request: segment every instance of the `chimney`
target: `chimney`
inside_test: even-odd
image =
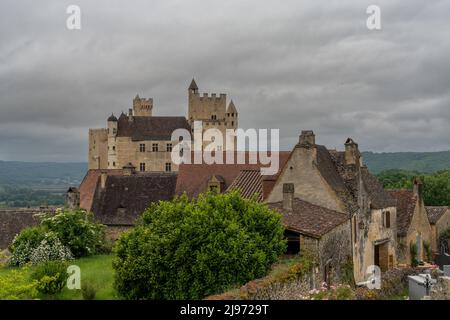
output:
[[[350,139],[349,137],[345,143],[345,161],[346,165],[356,165],[360,166],[361,165],[360,158],[360,153],[359,151],[358,144],[354,142],[351,138]]]
[[[283,185],[283,209],[287,210],[292,211],[293,206],[294,192],[294,184],[292,183],[286,183],[284,184]]]
[[[275,184],[276,180],[274,176],[264,176],[262,180],[262,197],[264,201],[269,195]]]
[[[130,176],[134,174],[135,174],[136,170],[135,172],[136,167],[133,166],[131,162],[129,163],[125,166],[123,168],[123,175],[126,176]]]
[[[313,131],[311,130],[303,130],[301,133],[299,140],[299,144],[302,146],[314,146],[315,144],[315,135]]]
[[[416,177],[414,178],[413,187],[413,195],[419,199],[421,202],[423,198],[423,184],[420,178]]]
[[[106,171],[102,171],[101,173],[100,180],[100,186],[102,190],[105,189],[107,176],[107,172]]]

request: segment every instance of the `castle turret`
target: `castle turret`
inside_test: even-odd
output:
[[[114,137],[117,135],[118,119],[114,116],[113,112],[110,117],[107,119],[108,127],[108,136],[110,137]]]
[[[152,116],[153,103],[153,99],[151,98],[146,99],[144,98],[140,98],[139,95],[135,95],[137,96],[133,99],[133,116]]]
[[[232,99],[227,109],[226,116],[228,126],[232,128],[236,128],[237,126],[237,121],[238,115],[237,110],[234,104],[233,100]]]
[[[190,85],[188,89],[190,93],[198,93],[198,87],[194,79],[195,78],[193,78]]]

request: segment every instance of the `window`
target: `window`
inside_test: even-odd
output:
[[[232,117],[234,117],[234,113],[232,113]]]
[[[152,151],[154,152],[158,152],[158,144],[157,143],[153,143],[152,146]]]
[[[113,134],[116,134],[117,131],[116,128],[113,128]]]
[[[141,152],[145,152],[145,144],[140,144],[139,147],[139,151]]]
[[[213,120],[217,120],[217,116],[216,115],[212,115],[211,118]]]
[[[113,167],[117,166],[116,165],[115,161],[114,163],[113,161]]]
[[[146,170],[146,166],[145,163],[140,163],[140,171],[143,172]]]
[[[234,121],[233,122],[232,120],[231,125],[234,126]]]
[[[171,163],[166,163],[165,166],[165,171],[167,172],[171,172]]]
[[[179,156],[182,157],[183,157],[184,152],[182,147],[181,149],[180,147]]]
[[[216,185],[211,185],[210,184],[209,189],[210,192],[218,194],[219,193],[218,190],[218,186]]]
[[[384,227],[389,228],[390,228],[390,211],[385,211],[387,212],[383,212],[383,223]]]
[[[114,146],[112,148],[114,152],[116,149],[116,147]]]
[[[166,146],[166,151],[168,152],[172,152],[172,144],[170,143],[169,142]]]

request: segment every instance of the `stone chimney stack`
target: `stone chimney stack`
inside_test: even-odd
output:
[[[414,177],[413,188],[413,195],[416,197],[421,201],[423,200],[423,184],[420,178],[416,177],[415,179]]]
[[[346,165],[354,165],[361,166],[361,156],[359,151],[358,144],[354,142],[351,138],[348,138],[345,144],[345,161]]]
[[[100,177],[100,186],[102,190],[105,189],[107,177],[107,173],[106,171],[102,171]]]
[[[299,140],[299,144],[302,146],[314,146],[315,144],[315,135],[313,131],[311,130],[303,130],[301,133]]]
[[[132,163],[128,163],[127,165],[123,167],[123,175],[126,176],[130,176],[136,173],[136,167],[133,166]]]
[[[286,183],[284,184],[283,185],[283,209],[287,210],[292,211],[293,206],[294,194],[294,184],[292,183]]]

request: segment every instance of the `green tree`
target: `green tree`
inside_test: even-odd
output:
[[[286,249],[286,242],[283,238],[283,228],[280,215],[255,201],[242,199],[237,192],[223,194],[208,194],[191,201],[184,195],[172,201],[156,203],[146,210],[136,228],[120,238],[115,249],[117,256],[113,263],[115,271],[115,287],[122,296],[129,299],[197,299],[226,290],[230,285],[242,284],[252,279],[264,276],[271,266]]]

